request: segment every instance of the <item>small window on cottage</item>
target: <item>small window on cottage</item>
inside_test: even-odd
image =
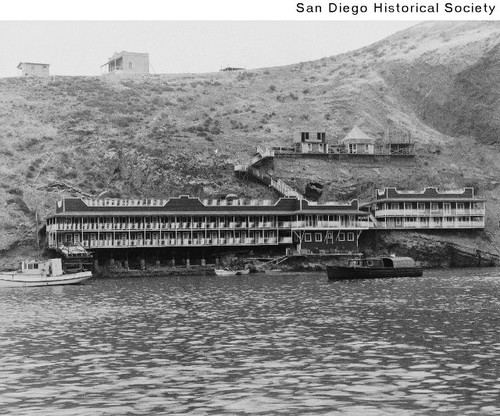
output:
[[[312,238],[311,233],[305,233],[304,237],[304,241],[307,242],[311,242],[312,240]]]
[[[338,241],[345,241],[345,233],[339,233],[338,237]]]
[[[347,240],[350,241],[354,241],[354,233],[350,232],[347,235]]]
[[[315,242],[321,242],[322,240],[322,234],[320,233],[315,233]]]

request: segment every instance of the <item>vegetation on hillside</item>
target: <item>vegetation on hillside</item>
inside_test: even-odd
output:
[[[0,80],[0,205],[0,251],[33,238],[34,210],[39,211],[43,217],[53,210],[55,200],[68,195],[104,195],[120,197],[165,196],[184,194],[213,197],[234,193],[246,197],[276,197],[269,188],[239,180],[233,175],[233,164],[247,161],[257,146],[288,146],[300,130],[326,131],[329,141],[336,142],[355,124],[369,134],[384,133],[388,123],[410,133],[417,144],[418,157],[408,166],[362,166],[344,163],[278,162],[275,173],[304,190],[309,182],[319,182],[324,188],[322,199],[345,199],[370,196],[374,186],[395,186],[418,189],[425,185],[444,187],[474,186],[478,194],[488,199],[488,219],[493,241],[497,239],[496,225],[500,217],[493,202],[499,198],[498,179],[500,172],[498,141],[500,126],[498,76],[500,26],[499,22],[426,22],[362,49],[341,55],[283,67],[194,75],[155,75],[128,77],[80,77],[12,78]]]

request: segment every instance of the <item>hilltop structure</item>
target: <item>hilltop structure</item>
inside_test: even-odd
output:
[[[134,52],[122,51],[120,52],[115,52],[111,58],[109,58],[107,62],[101,66],[101,69],[104,74],[145,74],[149,73],[149,53],[140,53]]]
[[[300,153],[322,153],[327,154],[329,150],[328,148],[328,144],[326,141],[326,132],[301,132],[299,137],[294,138],[294,148],[295,152]]]
[[[17,67],[21,76],[50,76],[49,69],[50,64],[40,63],[24,62],[20,62]]]
[[[344,152],[351,154],[375,154],[375,139],[369,136],[356,126],[341,140],[341,143],[344,147]]]

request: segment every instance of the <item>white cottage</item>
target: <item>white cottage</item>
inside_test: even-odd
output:
[[[341,142],[345,147],[346,152],[350,154],[375,154],[375,139],[370,137],[359,128],[355,126],[346,136]]]

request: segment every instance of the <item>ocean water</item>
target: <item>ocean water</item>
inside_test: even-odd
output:
[[[442,271],[426,270],[424,277],[359,281],[327,282],[326,273],[238,276],[91,280],[83,286],[6,289],[0,290],[0,414],[27,415],[305,415],[463,415],[500,414],[500,269],[465,269]]]

